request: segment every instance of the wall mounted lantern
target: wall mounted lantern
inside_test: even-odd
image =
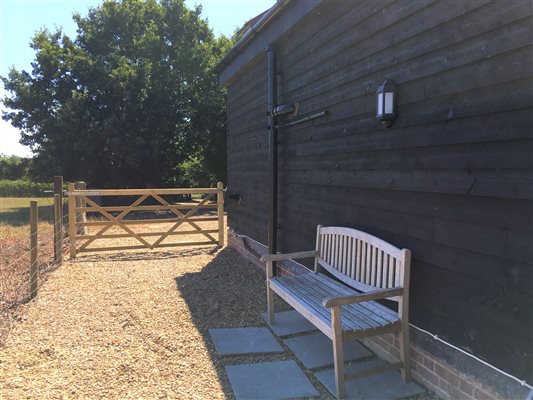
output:
[[[272,115],[276,117],[278,117],[284,115],[294,116],[298,115],[299,103],[294,103],[296,104],[291,104],[279,105],[272,110]]]
[[[376,115],[377,119],[381,121],[387,128],[391,127],[396,117],[395,109],[396,105],[396,86],[392,80],[388,79],[377,89],[377,110]]]

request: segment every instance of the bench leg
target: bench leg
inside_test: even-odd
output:
[[[274,292],[270,289],[270,285],[268,279],[266,284],[267,288],[267,300],[268,320],[269,324],[271,325],[275,323],[274,306]]]
[[[270,279],[273,278],[273,264],[271,260],[266,263],[266,281],[267,301],[268,321],[270,325],[275,324],[274,309],[274,292],[270,288]]]
[[[331,308],[333,334],[333,344],[334,366],[335,379],[338,399],[343,399],[345,396],[345,385],[344,366],[343,345],[341,323],[340,306]]]
[[[410,352],[409,326],[410,325],[402,323],[402,328],[399,335],[400,359],[403,365],[401,371],[402,377],[405,382],[409,382],[411,380],[411,376],[410,359],[411,359]]]

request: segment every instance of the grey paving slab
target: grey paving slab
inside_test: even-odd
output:
[[[333,365],[333,352],[332,341],[325,335],[321,332],[318,332],[283,340],[285,343],[302,363],[308,369],[318,368]],[[346,361],[355,360],[372,357],[372,353],[357,341],[344,342],[344,357]]]
[[[234,393],[237,400],[259,399],[284,399],[314,397],[320,395],[307,378],[303,372],[294,361],[279,361],[265,363],[234,365],[225,367]]]
[[[270,326],[275,333],[279,336],[286,336],[296,334],[309,332],[318,330],[311,323],[300,314],[296,311],[292,310],[293,311],[287,311],[275,313],[275,323]],[[268,322],[267,313],[262,313],[263,318]]]
[[[392,370],[378,374],[354,379],[345,382],[346,398],[357,400],[361,399],[369,400],[373,399],[378,400],[400,399],[406,397],[416,396],[424,392],[422,388],[413,382],[405,383],[402,379],[399,371]],[[334,370],[330,369],[321,372],[315,373],[316,378],[332,393],[336,395],[336,389],[334,375]],[[348,373],[368,369],[378,366],[385,365],[384,361],[377,359],[372,360],[359,363],[345,367],[345,372]]]
[[[267,328],[251,327],[243,328],[221,328],[209,329],[209,332],[219,355],[231,355],[255,353],[274,353],[283,352],[284,350]]]

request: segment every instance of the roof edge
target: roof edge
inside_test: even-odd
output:
[[[276,3],[269,9],[264,12],[260,19],[247,29],[244,33],[230,50],[226,56],[216,65],[214,71],[218,74],[235,59],[254,36],[262,30],[273,17],[281,11],[291,0],[276,0]]]

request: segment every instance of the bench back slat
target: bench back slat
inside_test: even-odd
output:
[[[350,286],[362,292],[366,292],[380,288],[404,287],[404,275],[407,250],[402,250],[383,240],[367,233],[355,229],[342,227],[323,227],[319,225],[317,229],[317,250],[319,254],[315,264],[315,271],[322,267],[338,279]],[[399,301],[397,297],[391,300]]]

